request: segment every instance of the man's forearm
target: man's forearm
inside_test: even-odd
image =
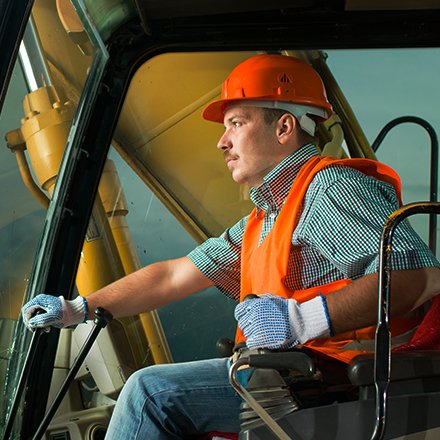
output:
[[[327,296],[327,305],[332,326],[335,334],[354,329],[376,324],[377,320],[378,292],[378,274],[372,274],[357,280],[342,289]],[[392,272],[391,285],[391,316],[398,316],[403,315],[413,310],[440,293],[440,269],[428,268]]]
[[[93,318],[94,310],[99,306],[103,307],[112,313],[114,317],[121,317],[134,315],[146,311],[150,311],[169,303],[183,298],[210,286],[212,282],[201,273],[187,257],[160,262],[145,267],[91,294],[86,297],[89,310],[89,319]]]

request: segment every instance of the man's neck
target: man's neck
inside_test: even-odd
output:
[[[290,154],[265,176],[262,184],[255,188],[250,188],[250,198],[257,208],[266,211],[281,207],[297,174],[301,168],[310,158],[319,154],[318,148],[311,144],[307,144]]]

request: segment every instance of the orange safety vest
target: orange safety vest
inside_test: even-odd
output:
[[[287,287],[285,282],[288,271],[288,264],[293,232],[300,218],[302,203],[307,190],[316,173],[330,165],[339,165],[348,166],[364,173],[393,185],[401,203],[401,185],[399,177],[391,168],[377,161],[366,159],[338,159],[327,156],[314,156],[305,163],[296,177],[287,197],[283,207],[270,231],[259,246],[263,222],[263,215],[256,215],[256,208],[252,211],[247,222],[242,244],[241,259],[241,283],[240,302],[249,294],[259,294],[270,293],[287,298],[293,298],[300,303],[310,300],[320,293],[325,295],[342,288],[350,283],[349,279],[341,280],[303,290],[292,290]],[[322,354],[348,363],[354,356],[367,351],[347,348],[349,344],[357,340],[374,340],[376,327],[372,326],[356,330],[344,332],[331,337],[311,340],[302,345]],[[391,323],[391,330],[394,337],[407,332],[420,323],[420,318],[392,318]],[[237,326],[236,343],[242,342],[246,339],[239,327]]]

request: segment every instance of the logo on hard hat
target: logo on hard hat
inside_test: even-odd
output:
[[[284,73],[283,73],[278,76],[278,81],[281,83],[291,83],[292,81],[288,74]]]

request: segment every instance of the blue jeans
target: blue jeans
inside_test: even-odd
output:
[[[224,358],[174,364],[154,365],[135,372],[127,381],[118,399],[106,436],[106,440],[116,440],[147,439],[151,440],[178,439],[213,431],[239,432],[239,407],[241,399],[230,386],[228,379],[229,360]],[[246,370],[241,372],[246,377]]]

